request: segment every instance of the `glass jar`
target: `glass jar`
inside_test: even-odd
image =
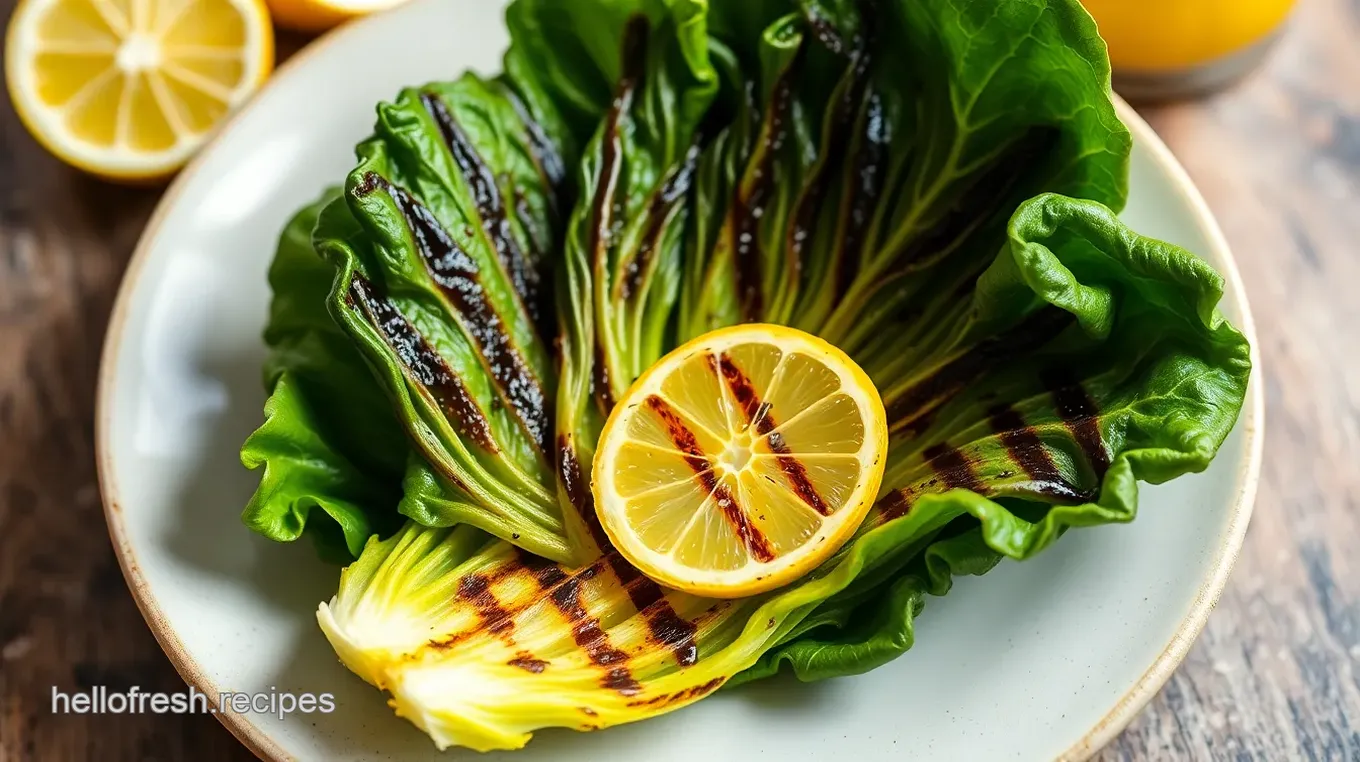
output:
[[[1250,71],[1262,60],[1294,4],[1294,0],[1081,0],[1097,22],[1101,34],[1108,44],[1114,75],[1114,89],[1128,99],[1158,99],[1197,95],[1228,85]]]

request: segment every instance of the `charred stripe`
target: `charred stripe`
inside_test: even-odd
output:
[[[497,257],[534,324],[541,324],[543,316],[540,294],[540,274],[534,265],[528,261],[514,237],[502,195],[493,173],[444,102],[437,94],[425,90],[420,96],[421,102],[436,124],[453,160],[464,177],[476,203],[484,232],[496,251]]]
[[[479,348],[482,361],[495,381],[498,391],[540,452],[545,452],[550,428],[547,402],[539,380],[524,360],[505,328],[505,322],[487,299],[476,263],[452,238],[430,211],[404,190],[393,185],[371,171],[356,190],[362,194],[380,186],[386,191],[401,213],[432,278],[460,316],[462,325]]]
[[[562,191],[566,177],[565,164],[553,141],[549,138],[542,126],[533,116],[523,101],[512,88],[504,87],[503,92],[525,127],[529,138],[528,143],[531,155],[542,179],[550,191],[548,197],[555,213],[561,204],[559,195]]]
[[[988,490],[976,473],[973,464],[964,452],[946,443],[939,443],[926,449],[923,454],[928,464],[935,472],[946,489],[965,489],[980,494],[987,494]]]
[[[712,692],[722,685],[725,680],[722,676],[677,692],[660,694],[645,699],[627,702],[629,707],[645,706],[650,707],[663,707],[696,700]]]
[[[895,433],[911,424],[917,417],[932,413],[968,386],[994,368],[1040,348],[1068,327],[1075,320],[1071,314],[1058,308],[1049,306],[1034,312],[1014,328],[1001,334],[987,338],[945,362],[930,374],[899,394],[886,405],[890,429]]]
[[[579,462],[571,445],[569,436],[563,434],[559,439],[559,472],[564,492],[586,525],[587,530],[600,548],[606,561],[627,593],[634,607],[647,623],[650,637],[653,642],[671,650],[680,666],[690,666],[698,661],[698,653],[695,624],[677,614],[659,586],[649,578],[642,574],[615,550],[599,522],[593,499],[583,479]]]
[[[1110,465],[1110,457],[1105,447],[1099,425],[1099,409],[1078,378],[1066,369],[1054,368],[1043,374],[1043,381],[1049,390],[1059,415],[1080,447],[1094,474],[1098,490]]]
[[[648,627],[649,639],[654,643],[670,650],[681,667],[691,666],[698,661],[698,651],[696,639],[697,628],[694,623],[679,616],[658,585],[639,571],[620,554],[611,549],[606,556],[607,561],[627,593],[634,607],[643,617]]]
[[[612,225],[618,191],[622,149],[619,136],[620,124],[624,114],[631,106],[645,60],[645,49],[650,30],[646,17],[638,15],[631,18],[626,28],[623,45],[623,71],[610,109],[606,115],[600,142],[600,166],[590,206],[588,247],[593,277],[602,288],[608,276],[609,249],[612,245]],[[596,326],[594,360],[591,376],[592,394],[603,415],[608,416],[615,402],[612,388],[603,326]]]
[[[483,575],[474,573],[466,576],[460,580],[457,592],[457,598],[473,605],[481,621],[481,626],[491,633],[509,639],[509,634],[514,628],[512,614],[502,607],[491,590],[489,580]]]
[[[678,413],[663,398],[653,394],[647,398],[647,405],[659,416],[671,439],[695,473],[703,489],[711,495],[715,503],[754,559],[763,562],[770,562],[775,556],[770,541],[751,521],[727,486],[719,482],[697,441],[695,436]]]
[[[636,695],[641,689],[640,684],[634,679],[628,666],[629,656],[611,644],[607,635],[601,627],[599,619],[590,615],[586,609],[581,596],[581,584],[595,578],[599,567],[597,563],[569,576],[556,566],[546,567],[536,578],[550,601],[572,626],[573,639],[593,663],[607,670],[600,684],[625,696]]]
[[[793,99],[792,78],[801,56],[781,74],[773,89],[754,165],[748,168],[748,182],[733,198],[731,224],[737,293],[740,301],[742,319],[748,322],[760,320],[764,312],[763,271],[761,261],[762,251],[759,239],[759,225],[774,194],[775,180],[774,161],[787,139]]]
[[[591,393],[602,416],[608,418],[616,403],[613,391],[604,342],[596,339],[594,362],[591,371]]]
[[[866,104],[860,145],[851,166],[847,167],[849,192],[842,201],[840,245],[836,253],[839,262],[835,273],[837,293],[843,295],[856,276],[861,259],[865,236],[882,192],[886,174],[890,136],[881,96],[871,91]]]
[[[1006,449],[1010,456],[1033,482],[1034,491],[1058,502],[1071,503],[1088,502],[1092,496],[1082,491],[1063,477],[1051,455],[1033,427],[1027,425],[1021,415],[1011,406],[1003,404],[993,407],[989,412],[989,423]]]
[[[908,514],[912,508],[917,495],[910,489],[905,488],[891,491],[879,501],[880,522],[887,522]]]
[[[491,433],[488,421],[461,381],[444,360],[389,300],[377,293],[373,285],[357,273],[351,281],[347,302],[358,304],[395,354],[405,373],[427,391],[442,411],[451,418],[459,434],[493,454],[499,451]]]
[[[777,424],[772,415],[769,403],[761,400],[750,380],[731,358],[724,354],[716,362],[710,354],[708,359],[710,367],[720,374],[746,416],[748,423],[755,428],[758,434],[766,438],[767,444],[774,454],[791,488],[803,502],[821,515],[828,516],[833,512],[812,483],[805,466],[793,455],[781,434],[776,430]]]
[[[702,147],[697,140],[689,149],[683,162],[670,171],[662,185],[653,196],[646,213],[648,222],[637,251],[625,263],[618,286],[620,298],[627,300],[639,291],[644,276],[650,271],[662,238],[668,225],[682,208],[679,203],[692,187]]]
[[[508,666],[516,667],[534,674],[542,674],[550,664],[546,661],[538,659],[528,652],[521,652],[513,659],[507,662]]]
[[[563,433],[557,439],[558,455],[558,477],[563,491],[592,538],[602,550],[612,547],[599,521],[590,489],[584,478],[580,462],[577,456],[569,434]]]

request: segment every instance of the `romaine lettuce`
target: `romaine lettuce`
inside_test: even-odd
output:
[[[286,231],[272,274],[268,420],[242,448],[245,463],[266,468],[246,522],[275,539],[292,540],[306,528],[337,556],[362,552],[317,617],[341,659],[442,745],[515,749],[540,727],[597,728],[652,716],[787,666],[805,681],[866,671],[908,650],[926,594],[944,595],[954,574],[983,574],[1002,558],[1029,558],[1070,528],[1132,520],[1139,480],[1159,482],[1205,468],[1237,418],[1250,369],[1247,341],[1216,313],[1222,279],[1193,254],[1129,231],[1114,215],[1125,201],[1130,137],[1113,113],[1105,48],[1076,0],[515,0],[507,15],[513,38],[503,77],[427,85],[386,104],[342,195],[304,211]],[[805,579],[755,598],[717,602],[658,587],[616,554],[598,528],[589,491],[591,457],[605,416],[633,379],[681,339],[747,319],[780,322],[822,334],[854,355],[882,392],[893,433],[882,494],[853,540]]]
[[[319,610],[321,625],[345,662],[368,681],[392,694],[397,711],[427,731],[441,747],[519,748],[538,727],[590,729],[641,719],[685,705],[719,688],[772,674],[785,662],[804,681],[858,673],[883,664],[910,648],[925,594],[944,595],[954,574],[983,574],[1002,558],[1025,559],[1042,550],[1067,529],[1133,520],[1139,480],[1158,483],[1207,466],[1239,414],[1250,366],[1248,343],[1215,311],[1223,282],[1207,265],[1182,249],[1134,234],[1100,204],[1046,194],[1023,204],[1010,221],[1008,245],[984,272],[969,302],[976,319],[956,327],[964,340],[926,359],[922,385],[949,386],[961,367],[970,370],[968,386],[942,406],[934,423],[897,444],[882,496],[852,541],[810,575],[780,590],[745,600],[708,600],[656,587],[612,551],[581,570],[550,563],[472,530],[434,530],[412,524],[385,543],[373,539],[358,563],[344,573],[337,597]],[[992,352],[1035,326],[1043,328],[1017,358]]]

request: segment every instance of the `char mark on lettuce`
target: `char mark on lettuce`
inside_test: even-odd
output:
[[[534,576],[544,594],[571,627],[572,636],[576,643],[586,654],[592,663],[604,669],[605,673],[600,682],[601,686],[625,696],[635,696],[641,689],[628,667],[629,655],[612,645],[598,618],[589,613],[582,595],[582,587],[601,572],[601,561],[597,562],[575,574],[568,574],[555,565],[541,565],[533,569]]]
[[[963,489],[982,495],[988,494],[988,489],[976,472],[973,460],[963,451],[946,443],[941,443],[925,448],[923,455],[927,463],[937,476],[939,485],[945,489]]]
[[[542,289],[539,270],[525,255],[514,237],[504,201],[493,172],[480,156],[462,128],[437,93],[427,91],[420,93],[420,101],[435,122],[450,154],[467,180],[472,197],[477,206],[484,231],[492,244],[517,293],[543,336],[549,335],[543,322],[547,314],[541,303]]]
[[[515,341],[505,329],[505,320],[487,298],[481,271],[476,263],[434,216],[432,212],[403,189],[392,185],[375,172],[368,172],[355,190],[355,194],[366,195],[380,189],[390,196],[403,217],[430,275],[456,312],[463,328],[478,346],[482,361],[497,384],[497,390],[506,408],[516,416],[531,440],[544,452],[550,432],[548,402],[540,381],[529,367]]]
[[[346,304],[362,311],[396,354],[404,370],[458,426],[458,432],[494,455],[499,449],[492,437],[486,418],[461,381],[444,360],[392,302],[380,295],[365,277],[354,275]]]
[[[1036,428],[1026,424],[1024,417],[1008,403],[992,407],[988,412],[988,420],[1010,457],[1033,482],[1031,488],[1036,493],[1051,499],[1053,503],[1074,505],[1093,501],[1097,496],[1095,490],[1080,490],[1062,475],[1052,455],[1045,445]]]
[[[924,375],[904,379],[905,383],[885,390],[885,403],[890,431],[899,431],[929,415],[989,372],[1037,351],[1075,323],[1071,314],[1052,306],[1038,309],[1009,331],[985,338],[973,345],[957,351],[931,367],[923,368]]]
[[[1079,380],[1069,369],[1051,368],[1044,375],[1044,382],[1051,392],[1057,412],[1069,429],[1072,436],[1079,445],[1088,465],[1094,474],[1097,482],[1102,481],[1110,466],[1110,459],[1100,430],[1099,411],[1095,402]]]
[[[1189,252],[1130,232],[1115,216],[1126,196],[1129,135],[1114,115],[1104,46],[1076,0],[879,0],[514,0],[508,15],[513,40],[502,79],[432,83],[381,106],[374,138],[361,144],[351,191],[371,172],[412,199],[405,211],[385,192],[329,205],[316,223],[314,262],[282,247],[271,321],[270,417],[243,449],[243,461],[266,468],[246,521],[275,539],[291,539],[323,515],[341,527],[350,553],[392,520],[392,492],[404,490],[405,529],[367,544],[317,618],[343,662],[377,686],[441,745],[516,749],[539,727],[601,728],[669,712],[716,690],[790,669],[803,681],[861,673],[906,652],[927,595],[944,595],[956,575],[985,573],[1002,558],[1029,559],[1072,528],[1133,520],[1139,480],[1160,482],[1207,467],[1241,409],[1251,362],[1245,338],[1216,312],[1223,280]],[[893,427],[881,497],[849,544],[808,576],[758,597],[720,602],[666,589],[645,578],[615,551],[597,520],[589,488],[596,441],[610,409],[639,374],[682,339],[752,318],[817,332],[851,354],[883,391]],[[441,245],[440,230],[465,257],[451,275],[469,275],[553,408],[532,438],[445,289],[419,238]],[[342,304],[355,277],[367,278],[440,356],[482,413],[493,454],[416,384],[367,314]],[[732,530],[755,529],[691,437],[677,443]],[[554,298],[561,362],[555,374],[528,273]],[[778,433],[759,399],[736,404],[760,433]],[[302,271],[334,279],[334,295],[316,294]],[[549,680],[561,707],[525,702]],[[799,481],[797,453],[778,453],[786,480]],[[317,380],[360,381],[342,393]],[[394,441],[396,457],[369,452]]]
[[[471,603],[476,609],[481,622],[481,627],[493,634],[499,635],[508,639],[514,628],[512,613],[501,606],[492,588],[493,581],[481,574],[472,574],[460,580],[457,592],[457,596],[460,600]]]

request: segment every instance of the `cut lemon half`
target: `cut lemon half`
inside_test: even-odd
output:
[[[643,573],[666,586],[710,597],[742,597],[773,589],[804,575],[836,551],[855,532],[876,496],[882,479],[888,435],[883,404],[870,379],[844,352],[817,337],[783,326],[749,324],[711,332],[673,351],[641,376],[608,417],[594,462],[592,487],[601,524],[617,549]]]
[[[12,17],[6,39],[5,62],[7,89],[22,121],[40,143],[65,162],[102,177],[127,180],[162,178],[182,166],[213,132],[225,117],[258,88],[273,68],[273,31],[263,0],[22,0]]]

